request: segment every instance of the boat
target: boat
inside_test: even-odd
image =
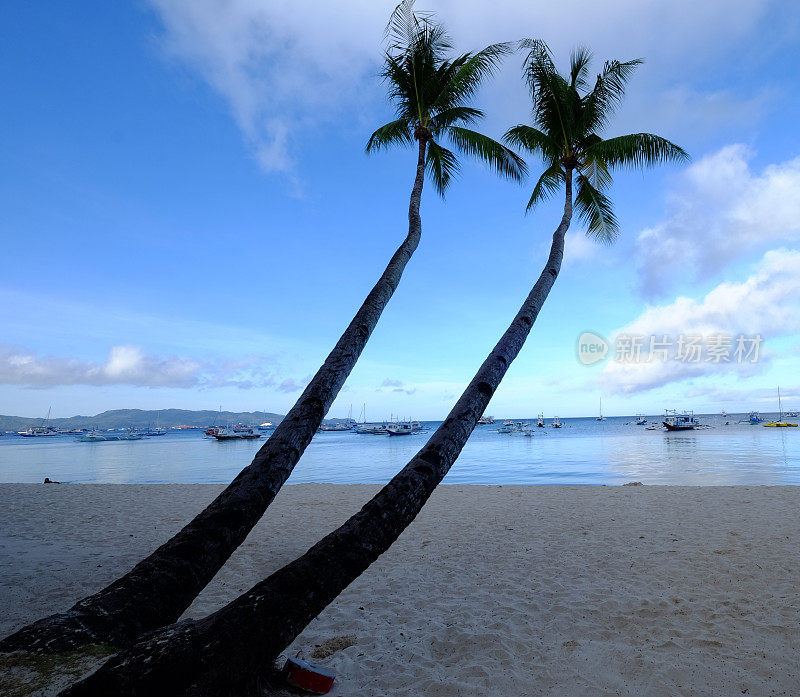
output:
[[[511,425],[504,425],[497,429],[497,433],[506,434],[511,433],[513,426]]]
[[[166,435],[168,429],[157,426],[155,427],[149,428],[144,432],[143,436],[161,436]]]
[[[800,413],[796,410],[793,409],[788,411],[786,415],[791,418],[796,418],[800,417]]]
[[[81,435],[75,439],[78,442],[101,442],[111,440],[119,440],[115,435],[110,437],[102,434],[96,430],[91,430]]]
[[[727,418],[728,416],[727,411],[723,409],[721,412],[721,416],[724,418]]]
[[[602,398],[600,398],[599,407],[599,416],[595,419],[598,421],[603,421],[606,419],[605,418],[602,413]]]
[[[348,431],[352,430],[352,424],[340,422],[335,424],[321,424],[319,430],[325,432],[339,432]]]
[[[558,416],[557,416],[553,418],[552,427],[555,428],[561,428],[561,424],[560,420]]]
[[[212,435],[215,439],[220,440],[254,439],[261,438],[261,434],[251,427],[246,427],[239,426],[235,427],[227,427],[215,429],[215,431]]]
[[[370,435],[383,435],[387,433],[387,425],[384,423],[381,424],[377,423],[360,423],[355,429],[355,433],[363,435],[365,434]]]
[[[647,424],[647,419],[642,415],[637,415],[635,421],[635,425],[639,426]]]
[[[478,425],[490,425],[494,424],[494,417],[492,416],[483,416],[477,421]]]
[[[19,431],[18,435],[25,437],[41,437],[56,436],[60,434],[55,427],[48,425],[49,419],[50,421],[51,408],[49,408],[46,416],[42,424],[38,426],[32,426],[24,431]]]
[[[539,414],[537,418],[537,427],[542,428],[544,427],[544,418],[543,414]]]
[[[137,432],[134,428],[130,428],[126,430],[125,434],[119,437],[119,440],[139,440],[144,438],[144,434]]]
[[[679,431],[692,430],[699,426],[699,422],[695,418],[692,412],[687,412],[679,413],[675,410],[666,410],[664,419],[662,422],[664,427],[669,431]]]
[[[23,437],[37,437],[56,436],[60,434],[54,427],[48,426],[33,426],[23,431],[19,431],[18,434]]]
[[[783,416],[781,400],[780,393],[780,389],[778,386],[778,396],[779,416],[779,420],[776,422],[765,423],[763,427],[797,427],[799,424],[786,422],[783,420]]]
[[[765,420],[761,418],[759,412],[755,411],[751,411],[748,415],[748,421],[751,425],[755,425],[761,423]]]
[[[397,436],[410,435],[414,432],[412,422],[399,422],[387,426],[386,430],[389,436]]]
[[[270,430],[274,430],[275,426],[270,422],[266,422],[259,425],[258,429],[263,432],[266,431]]]

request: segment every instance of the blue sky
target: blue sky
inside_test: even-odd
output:
[[[400,150],[367,157],[362,150],[371,130],[392,118],[378,74],[382,31],[393,3],[233,2],[153,0],[130,3],[7,3],[0,26],[0,235],[0,413],[65,416],[117,408],[216,408],[286,412],[327,353],[404,235],[415,153]],[[436,12],[462,51],[526,35],[546,39],[563,66],[570,49],[581,42],[596,51],[598,69],[605,58],[646,58],[608,135],[649,130],[671,138],[692,153],[692,164],[618,175],[613,191],[623,235],[613,247],[597,246],[573,223],[564,268],[523,352],[488,408],[497,416],[591,415],[601,395],[607,414],[654,413],[674,407],[704,411],[770,409],[776,384],[800,408],[800,186],[798,20],[789,4],[764,0],[694,2],[529,3],[514,0],[493,5],[468,1],[417,3]],[[330,416],[344,416],[366,404],[369,417],[442,418],[507,324],[538,274],[559,212],[557,202],[523,215],[531,184],[501,182],[484,168],[467,161],[444,202],[428,186],[423,195],[423,242]],[[632,366],[613,359],[615,336],[631,334],[763,335],[762,354],[756,364],[648,362]],[[494,136],[528,117],[527,98],[515,57],[476,99],[488,116],[481,129]],[[576,360],[576,339],[590,330],[612,342],[610,359],[587,368]]]

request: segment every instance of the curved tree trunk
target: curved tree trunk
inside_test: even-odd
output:
[[[62,693],[63,697],[80,697],[114,695],[158,697],[241,694],[249,684],[269,670],[276,657],[335,598],[385,551],[413,520],[457,458],[512,361],[517,357],[560,270],[565,237],[572,215],[571,171],[567,173],[565,213],[554,235],[548,262],[519,312],[440,427],[416,455],[361,511],[296,559],[223,608],[199,621],[184,621],[154,633],[106,662],[97,672]]]
[[[384,272],[323,364],[292,408],[251,462],[215,500],[176,535],[126,574],[101,591],[78,602],[70,610],[47,617],[23,628],[0,642],[0,651],[60,652],[91,643],[110,644],[119,647],[127,646],[143,633],[176,621],[241,543],[260,518],[294,468],[354,366],[400,280],[406,265],[419,244],[421,233],[420,204],[424,178],[426,142],[420,139],[416,174],[409,205],[409,231],[407,237],[394,254]]]

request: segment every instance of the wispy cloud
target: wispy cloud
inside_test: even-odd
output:
[[[381,57],[381,35],[396,1],[368,2],[349,0],[333,3],[310,0],[233,0],[223,3],[216,0],[150,0],[165,28],[161,41],[167,53],[196,70],[225,100],[263,170],[284,173],[297,180],[299,145],[320,127],[344,116],[350,126],[373,111],[383,110],[381,89],[375,77]],[[510,0],[504,3],[502,12],[487,13],[485,3],[474,0],[428,0],[419,9],[434,10],[451,31],[459,48],[466,51],[492,43],[533,35],[545,37],[557,56],[564,56],[576,42],[575,24],[582,26],[581,38],[603,59],[648,56],[647,82],[640,85],[629,111],[638,130],[644,115],[649,128],[655,128],[651,116],[672,135],[681,127],[690,133],[697,130],[698,120],[719,125],[721,119],[751,119],[758,115],[759,106],[750,93],[743,98],[729,92],[703,91],[675,83],[675,75],[692,75],[726,57],[728,50],[749,35],[756,44],[763,39],[758,34],[759,23],[776,4],[766,0],[740,0],[732,13],[728,0],[674,0],[668,7],[620,0],[599,4],[591,0],[577,0],[569,5]],[[510,119],[526,118],[529,105],[515,65],[488,89],[494,116],[504,129]],[[772,21],[772,33],[780,33],[782,24]]]
[[[383,380],[380,387],[375,391],[379,392],[383,392],[385,387],[394,393],[400,393],[410,395],[414,394],[417,390],[415,387],[409,387],[399,380],[387,378]]]
[[[200,360],[184,356],[149,354],[140,347],[129,345],[112,346],[104,363],[85,359],[40,355],[34,351],[0,343],[0,383],[35,388],[47,388],[69,385],[103,386],[118,385],[153,388],[161,387],[206,389],[228,387],[243,389],[272,388],[285,393],[297,391],[310,381],[308,377],[298,381],[292,378],[282,378],[277,375],[278,367],[271,356],[250,356],[235,360]]]
[[[637,241],[638,271],[641,290],[646,297],[653,298],[661,296],[681,283],[710,277],[731,262],[757,250],[800,239],[800,157],[766,168],[760,173],[753,172],[748,164],[754,154],[744,145],[732,145],[702,159],[688,167],[670,201],[671,212],[666,219],[641,233]]]
[[[44,388],[62,385],[112,385],[119,384],[150,387],[191,387],[197,385],[200,378],[201,363],[193,360],[177,356],[160,356],[145,354],[136,346],[115,346],[110,349],[107,360],[103,363],[72,358],[63,358],[38,355],[34,352],[7,346],[0,348],[0,383]]]

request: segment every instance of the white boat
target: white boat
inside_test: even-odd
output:
[[[335,424],[321,424],[319,430],[325,432],[339,432],[348,431],[352,430],[352,424],[348,423],[337,423]]]
[[[642,415],[637,415],[637,416],[634,423],[638,426],[647,424],[647,419]]]
[[[552,427],[554,428],[561,428],[562,425],[558,416],[557,416],[553,418]]]
[[[389,436],[394,436],[411,435],[415,431],[411,422],[398,422],[387,426],[386,430]]]
[[[23,431],[19,431],[18,435],[25,437],[39,437],[56,436],[60,434],[54,427],[48,426],[33,426]]]
[[[602,413],[602,398],[600,398],[599,407],[599,416],[595,419],[598,421],[603,421],[606,419],[605,418]]]
[[[76,439],[77,442],[101,442],[109,440],[118,440],[118,437],[109,437],[102,434],[96,430],[91,430],[91,431],[84,433],[77,438]]]
[[[483,416],[477,421],[478,425],[490,425],[494,424],[494,417],[492,416]]]
[[[675,410],[666,410],[664,419],[662,423],[665,428],[669,431],[679,431],[692,430],[700,425],[694,416],[692,411],[679,413]]]
[[[256,439],[261,437],[261,433],[257,432],[255,428],[249,427],[238,426],[236,427],[228,427],[215,429],[215,432],[211,434],[216,440]]]
[[[144,438],[143,434],[138,432],[133,428],[129,428],[123,435],[119,437],[119,440],[139,440]]]
[[[148,428],[143,435],[148,436],[161,436],[166,435],[168,429],[156,426],[152,428]]]
[[[786,415],[792,418],[796,418],[800,417],[800,413],[796,410],[792,409],[788,411],[787,411]]]
[[[270,422],[266,422],[259,425],[258,429],[263,432],[264,431],[272,430],[276,427]]]
[[[355,432],[359,434],[378,435],[385,435],[387,432],[387,424],[383,423],[382,424],[374,423],[363,423],[358,425]]]
[[[544,418],[543,414],[539,414],[537,418],[537,427],[542,428],[544,427]]]
[[[786,422],[783,419],[782,405],[781,400],[780,393],[780,389],[778,386],[778,394],[779,416],[779,420],[764,424],[765,427],[797,427],[798,424]]]
[[[727,411],[723,409],[721,412],[721,416],[724,418],[727,418],[728,416]]]

